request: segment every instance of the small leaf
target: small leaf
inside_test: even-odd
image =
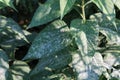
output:
[[[8,58],[5,52],[4,51],[0,49],[0,80],[8,80],[9,75],[8,68],[9,70]]]
[[[115,5],[120,9],[120,0],[112,0]]]
[[[111,21],[116,28],[115,20],[114,22],[115,18],[115,14],[114,3],[113,4],[112,0],[92,0],[93,2],[94,3],[95,3],[100,10],[105,14],[109,21]]]
[[[41,31],[35,40],[34,40],[32,45],[29,50],[27,54],[24,58],[24,60],[27,59],[34,59],[48,57],[48,56],[53,54],[63,49],[68,46],[71,42],[71,37],[69,33],[69,29],[64,21],[58,20],[52,23],[48,26],[42,31]]]
[[[67,12],[71,9],[74,4],[76,0],[60,0],[60,8],[61,12],[60,10],[61,14],[61,20]]]
[[[27,80],[28,78],[28,74],[30,71],[30,69],[28,65],[26,65],[28,64],[22,61],[15,61],[11,67],[12,74],[13,80]]]
[[[8,6],[12,8],[17,11],[13,4],[13,0],[0,0],[0,4],[3,4],[1,5],[0,6],[0,8],[4,8],[4,7]]]
[[[42,6],[42,4],[39,6],[34,15],[30,24],[28,28],[30,28],[40,25],[44,24],[53,20],[59,17],[60,15],[60,9],[59,4],[59,0],[50,0],[49,2],[49,0],[44,4]]]
[[[12,19],[1,16],[0,17],[0,28],[4,33],[8,33],[7,32],[3,30],[7,30],[7,29],[11,31],[12,32],[13,32],[20,37],[18,39],[22,38],[23,39],[27,42],[28,42],[25,36],[24,35],[24,34],[20,26],[13,20]]]
[[[120,46],[117,46],[113,45],[111,46],[106,50],[103,52],[104,56],[104,62],[108,64],[108,65],[112,67],[113,66],[115,66],[120,65],[120,53],[119,49],[120,51]]]

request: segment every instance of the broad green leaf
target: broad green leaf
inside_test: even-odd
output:
[[[28,75],[30,71],[30,69],[26,62],[20,61],[14,61],[13,65],[11,67],[12,74],[13,80],[27,80],[29,76]]]
[[[66,67],[68,66],[64,67],[65,68],[55,70],[53,74],[53,71],[44,71],[37,74],[31,76],[30,79],[31,80],[76,80],[75,75],[75,74],[72,69],[71,67]]]
[[[0,49],[0,80],[8,80],[7,78],[9,77],[9,72],[8,72],[8,69],[9,69],[8,58],[5,52],[3,50]],[[10,80],[10,79],[9,79]]]
[[[60,0],[60,6],[61,18],[62,19],[67,12],[71,9],[74,4],[76,0]]]
[[[94,52],[96,51],[94,51],[97,46],[97,38],[98,34],[97,25],[96,23],[91,21],[87,21],[84,23],[81,21],[83,20],[77,19],[73,20],[71,23],[71,28],[70,26],[71,32],[71,33],[74,37],[77,45],[78,47],[81,51],[81,53],[82,51],[85,56],[85,54],[88,55],[94,55]]]
[[[17,11],[13,4],[13,0],[0,0],[0,5],[1,3],[0,8],[0,9],[5,7],[8,6],[12,8]]]
[[[92,0],[93,2],[94,3],[95,3],[100,10],[105,14],[108,19],[109,20],[115,25],[115,20],[114,22],[115,18],[115,14],[114,3],[113,4],[112,0]],[[115,27],[116,27],[117,26],[115,26]]]
[[[99,53],[95,53],[93,57],[87,56],[89,55],[82,56],[80,51],[77,51],[73,53],[73,59],[72,63],[73,67],[77,73],[77,80],[99,80],[99,76],[104,72],[106,72],[106,70],[104,66],[104,61],[103,63],[102,55]]]
[[[45,58],[40,59],[37,65],[33,71],[32,70],[31,75],[34,75],[38,73],[43,72],[46,70],[50,70],[50,71],[58,69],[61,69],[70,63],[72,59],[70,53],[68,49],[63,49],[65,50],[62,50],[53,55],[50,56]]]
[[[112,0],[115,5],[120,9],[120,0]]]
[[[10,32],[15,34],[19,36],[18,39],[22,39],[21,38],[25,40],[26,41],[27,41],[26,37],[25,37],[23,32],[20,26],[13,20],[12,19],[1,16],[0,17],[0,28],[2,31],[0,33],[3,33],[8,35],[10,34],[7,34],[6,30],[10,31]]]
[[[33,42],[32,45],[29,50],[27,54],[24,58],[24,60],[27,59],[34,59],[48,57],[48,56],[53,54],[63,49],[71,43],[71,37],[69,33],[69,29],[65,22],[60,20],[57,20],[55,21],[49,25],[43,30],[41,31],[37,37]]]
[[[74,37],[77,45],[79,49],[79,52],[76,52],[78,53],[74,55],[73,53],[73,66],[77,73],[77,76],[78,80],[98,80],[100,75],[104,72],[102,71],[106,71],[105,66],[106,68],[106,65],[103,61],[102,57],[100,53],[96,53],[97,44],[97,40],[98,34],[99,31],[97,30],[98,26],[96,23],[96,22],[89,21],[83,22],[81,21],[83,20],[77,19],[72,21],[70,29],[71,29],[71,33]]]
[[[28,28],[30,28],[40,25],[44,24],[53,20],[59,17],[60,15],[60,9],[59,4],[59,0],[48,0],[45,4],[41,5],[43,4],[40,5],[34,14],[34,15],[30,24]]]

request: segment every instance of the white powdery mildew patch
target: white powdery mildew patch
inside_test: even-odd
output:
[[[63,21],[57,20],[59,21],[56,21],[54,22],[42,31],[40,32],[38,36],[33,43],[27,55],[27,57],[25,57],[25,59],[28,58],[26,59],[30,58],[28,59],[33,58],[38,58],[50,56],[52,54],[56,53],[56,52],[61,50],[63,49],[70,44],[71,41],[70,36],[68,33],[69,29]]]
[[[6,80],[5,76],[6,70],[4,68],[0,67],[0,80]]]

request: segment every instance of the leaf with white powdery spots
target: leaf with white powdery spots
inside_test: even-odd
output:
[[[60,20],[58,20],[52,23],[43,30],[42,30],[34,41],[33,41],[32,45],[29,50],[27,54],[24,58],[24,60],[27,59],[34,59],[46,57],[55,53],[63,49],[68,46],[71,42],[71,37],[69,33],[69,29],[65,22]]]
[[[55,54],[45,58],[40,59],[39,62],[31,73],[30,75],[34,75],[38,73],[41,73],[41,75],[43,71],[44,72],[46,70],[50,71],[49,70],[51,71],[52,70],[60,69],[64,67],[70,63],[72,59],[72,57],[70,53],[69,48],[67,50],[66,48],[62,50]]]
[[[114,4],[112,0],[92,0],[94,4],[95,3],[99,9],[103,12],[110,22],[112,22],[116,29],[115,16],[115,11]]]

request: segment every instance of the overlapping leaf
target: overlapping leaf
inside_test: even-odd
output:
[[[97,22],[88,21],[84,23],[83,24],[82,20],[78,19],[74,19],[76,20],[73,20],[71,24],[71,29],[70,27],[71,31],[71,33],[74,37],[75,35],[75,39],[77,46],[78,44],[78,48],[84,52],[86,53],[84,54],[93,55],[94,53],[94,51],[97,46],[97,40],[98,32],[97,27],[98,27],[96,23]]]
[[[29,28],[30,28],[40,25],[44,24],[53,20],[59,17],[60,15],[60,9],[59,4],[59,0],[49,0],[44,4],[42,6],[42,4],[39,6],[35,13],[29,26]]]
[[[39,62],[35,68],[31,73],[31,75],[34,75],[41,72],[41,73],[48,69],[49,70],[53,70],[60,69],[67,65],[71,62],[72,59],[70,53],[68,49],[65,49],[60,51],[54,55],[52,55],[48,57],[40,59]]]
[[[104,72],[105,74],[106,70],[105,65],[103,61],[103,59],[100,53],[95,53],[93,57],[87,56],[89,55],[83,56],[82,56],[80,51],[77,51],[73,53],[73,59],[72,64],[74,69],[76,70],[77,74],[77,80],[99,80],[99,76]],[[89,63],[86,63],[87,62]]]
[[[60,0],[60,8],[61,12],[60,10],[61,14],[61,20],[67,12],[71,9],[74,4],[76,0]]]
[[[118,31],[116,31],[116,30],[110,22],[106,19],[105,15],[104,15],[100,13],[96,13],[98,14],[91,15],[90,19],[91,17],[91,20],[98,22],[99,26],[99,31],[107,37],[108,44],[115,44],[119,45],[120,43],[120,30],[119,32],[120,28],[120,21],[116,19],[115,22],[116,22],[116,26]]]
[[[46,57],[50,55],[52,55],[57,52],[61,50],[62,49],[63,49],[71,43],[71,38],[69,34],[69,29],[64,21],[58,20],[52,23],[39,33],[39,34],[35,40],[34,40],[32,45],[29,50],[27,54],[24,58],[24,60],[27,59],[34,59]]]
[[[108,21],[109,19],[111,23],[112,22],[115,26],[116,28],[115,20],[114,22],[115,18],[115,13],[114,4],[112,0],[92,0],[93,2],[94,3],[95,3],[100,10],[105,14],[108,19]]]
[[[22,30],[18,24],[13,20],[12,19],[1,16],[0,17],[0,28],[1,32],[0,33],[8,34],[7,33],[7,31],[5,30],[7,30],[14,33],[20,37],[17,39],[21,38],[25,40],[26,41],[28,40],[26,39]]]
[[[120,9],[120,0],[112,0],[115,5]]]
[[[106,70],[104,66],[106,66],[103,61],[102,57],[100,53],[96,53],[96,50],[95,50],[97,46],[97,40],[96,40],[98,36],[98,32],[99,32],[97,29],[98,27],[96,23],[97,22],[87,21],[82,23],[82,20],[79,19],[73,20],[71,24],[71,27],[70,28],[72,33],[71,34],[76,37],[74,37],[75,39],[75,41],[79,49],[79,50],[73,57],[73,65],[74,69],[76,69],[78,80],[85,80],[83,79],[87,80],[91,79],[92,80],[98,80],[100,75],[101,75],[103,71],[107,71]],[[99,60],[98,58],[99,56]]]
[[[29,76],[28,75],[30,71],[30,69],[26,62],[20,61],[18,61],[16,60],[11,67],[12,75],[13,80],[27,80]]]
[[[16,10],[17,11],[13,4],[13,0],[0,0],[0,9],[5,7],[8,6]]]
[[[0,80],[9,80],[8,77],[9,79],[9,75],[8,68],[9,70],[8,58],[4,51],[0,49]]]

